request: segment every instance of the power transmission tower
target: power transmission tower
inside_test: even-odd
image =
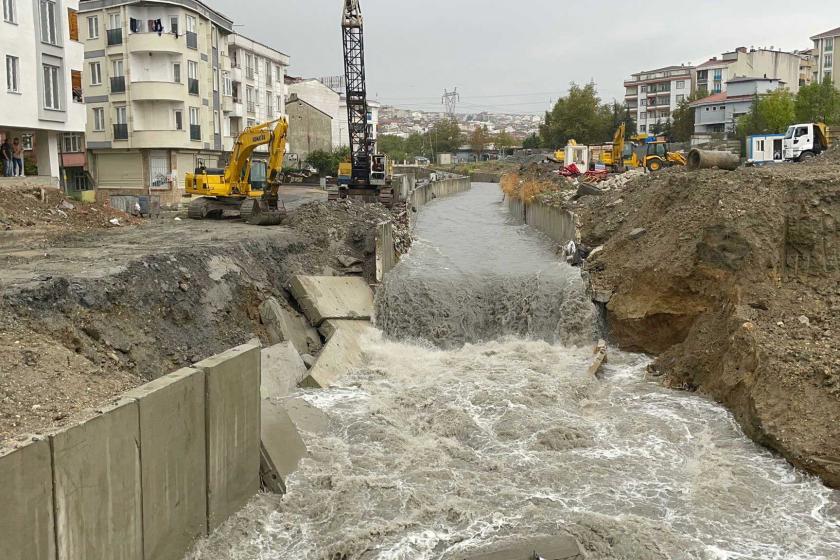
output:
[[[457,93],[457,87],[451,92],[445,89],[442,98],[442,103],[446,108],[446,113],[450,118],[454,117],[455,113],[455,109],[457,104],[460,100],[460,96],[458,92]]]

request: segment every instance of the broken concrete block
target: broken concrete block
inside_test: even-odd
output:
[[[639,238],[643,236],[647,231],[645,228],[636,228],[631,231],[628,235],[628,239],[634,240]]]
[[[600,188],[588,183],[580,183],[580,184],[577,190],[576,196],[579,197],[591,195],[599,196],[605,194]]]
[[[339,328],[348,328],[362,331],[366,331],[371,327],[371,323],[366,320],[331,319],[330,319],[325,321],[319,328],[319,331],[326,340],[329,340]]]
[[[276,344],[280,342],[291,341],[298,353],[317,353],[322,346],[317,331],[309,325],[308,321],[301,315],[284,307],[276,298],[271,297],[264,301],[259,308],[261,322],[265,325],[270,344]]]
[[[287,341],[262,349],[261,364],[261,395],[262,399],[283,397],[294,391],[299,383],[305,378],[307,369],[301,357],[291,342]]]
[[[350,370],[363,366],[363,354],[361,346],[361,338],[372,328],[369,323],[361,322],[356,322],[359,326],[352,328],[338,328],[325,345],[314,366],[308,371],[308,375],[301,384],[302,387],[319,388],[325,388],[329,387]]]
[[[283,480],[296,470],[300,460],[307,455],[307,449],[294,423],[280,402],[264,398],[261,402],[262,423],[261,432],[262,444],[278,474]]]
[[[307,369],[311,369],[314,365],[317,359],[310,354],[303,354],[300,356],[304,364]]]
[[[362,260],[355,257],[350,256],[346,255],[339,255],[336,257],[343,267],[348,268],[353,267],[363,262]]]
[[[329,427],[329,417],[322,411],[305,400],[300,398],[287,398],[280,401],[284,409],[291,419],[300,433],[305,434],[309,433],[314,434],[321,434],[326,433]]]
[[[370,288],[363,278],[357,277],[332,277],[296,276],[291,283],[291,291],[306,316],[313,325],[320,326],[326,319],[370,319],[373,315],[373,295]]]

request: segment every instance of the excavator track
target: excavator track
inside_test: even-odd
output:
[[[191,201],[188,207],[187,215],[189,219],[201,220],[208,219],[221,219],[227,206],[223,203],[211,198],[201,197]]]

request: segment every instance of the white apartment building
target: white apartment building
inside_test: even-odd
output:
[[[672,113],[684,100],[689,98],[694,90],[693,73],[693,67],[683,65],[665,67],[653,70],[640,72],[632,75],[630,80],[625,81],[625,101],[640,133],[650,132],[672,120]]]
[[[317,79],[294,79],[290,78],[287,82],[287,91],[289,95],[293,95],[331,117],[331,144],[334,149],[341,146],[340,112],[341,108],[341,95]],[[347,118],[345,105],[344,112],[344,129],[347,134]],[[350,140],[346,139],[345,146]],[[297,149],[292,145],[291,150]]]
[[[347,107],[345,94],[340,94],[338,118],[338,147],[349,147],[349,129]],[[373,139],[378,137],[379,114],[381,106],[379,102],[368,100],[368,124],[370,125]]]
[[[234,34],[228,38],[228,56],[232,69],[223,72],[223,111],[224,115],[223,132],[223,149],[230,152],[238,134],[248,126],[273,120],[286,115],[285,103],[287,94],[285,81],[286,73],[290,61],[288,55],[241,35]],[[267,152],[267,145],[257,149],[258,152]]]
[[[821,81],[825,79],[832,79],[837,87],[840,87],[840,82],[834,72],[834,46],[840,43],[840,28],[837,28],[814,36],[810,38],[814,42],[812,65],[813,77],[813,81]]]
[[[84,172],[84,148],[85,112],[81,79],[84,49],[79,41],[77,20],[78,0],[2,0],[2,20],[0,24],[0,55],[5,71],[5,86],[0,91],[0,137],[19,138],[25,149],[25,158],[36,162],[38,174],[54,184],[58,183],[62,168],[66,168],[65,179],[76,169]],[[68,153],[63,157],[61,151]]]
[[[232,109],[232,96],[225,98],[223,74],[233,70],[228,55],[228,39],[232,32],[234,22],[197,0],[80,0],[79,28],[85,48],[85,100],[87,107],[87,142],[90,158],[89,167],[99,191],[110,194],[151,194],[160,196],[163,205],[180,202],[185,174],[202,163],[211,168],[224,161],[223,120],[226,99],[228,109]]]
[[[698,92],[712,95],[726,91],[727,84],[737,78],[757,78],[779,80],[793,93],[797,93],[800,86],[800,74],[803,63],[803,55],[799,53],[788,53],[777,50],[763,49],[748,49],[743,46],[731,52],[723,53],[720,58],[716,57],[696,67],[695,72],[695,81]]]

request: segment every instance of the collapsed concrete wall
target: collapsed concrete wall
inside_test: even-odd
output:
[[[0,450],[0,488],[5,500],[0,512],[0,558],[18,560],[50,560],[88,558],[147,560],[181,560],[198,537],[204,536],[247,502],[259,489],[260,407],[260,345],[246,344],[128,392],[107,407],[91,412],[87,419],[16,449]]]

